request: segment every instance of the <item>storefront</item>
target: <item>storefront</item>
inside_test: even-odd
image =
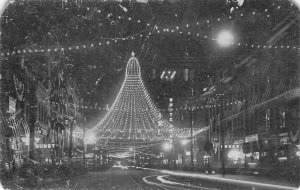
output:
[[[258,138],[258,134],[254,134],[245,137],[245,141],[243,144],[243,152],[245,155],[245,166],[248,167],[252,168],[257,167],[257,166],[259,162],[259,156],[260,158],[259,149]]]
[[[234,140],[233,140],[232,144],[228,145],[225,145],[227,160],[227,165],[231,166],[232,167],[243,167],[244,165],[245,159],[245,155],[243,153],[243,139],[236,139]]]

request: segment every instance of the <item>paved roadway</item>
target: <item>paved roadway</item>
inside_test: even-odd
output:
[[[132,168],[125,169],[119,168],[111,168],[110,170],[103,172],[90,172],[83,176],[81,176],[69,181],[65,181],[62,183],[49,185],[41,189],[58,189],[65,190],[63,189],[94,190],[176,190],[180,189],[184,190],[185,188],[174,185],[164,184],[157,180],[157,176],[162,174],[158,171],[144,170],[140,170]]]
[[[157,182],[157,185],[151,184],[146,183],[142,178],[147,177],[153,178],[152,177],[162,174],[159,171],[139,170],[131,168],[127,169],[123,169],[118,167],[119,168],[111,168],[110,170],[103,172],[90,172],[86,175],[77,177],[74,179],[60,183],[51,184],[41,189],[59,189],[63,190],[67,189],[90,190],[154,190],[179,189],[178,187],[173,188],[170,186],[166,189],[167,185],[162,184],[156,179],[149,179],[152,181],[149,183]]]
[[[150,170],[131,168],[125,169],[118,167],[114,167],[107,171],[103,172],[90,172],[85,175],[77,177],[68,181],[64,181],[57,183],[53,183],[38,189],[49,190],[51,189],[68,190],[72,189],[77,190],[185,190],[189,189],[191,190],[195,189],[206,190],[223,190],[227,189],[234,190],[248,190],[275,189],[273,188],[260,187],[249,185],[245,186],[237,183],[230,183],[227,181],[220,181],[212,179],[207,178],[207,179],[184,178],[163,173],[157,170]],[[27,190],[27,188],[23,188],[23,190]]]

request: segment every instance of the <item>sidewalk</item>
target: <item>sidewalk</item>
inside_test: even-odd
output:
[[[47,178],[41,178],[36,181],[35,185],[30,185],[32,184],[25,179],[26,178],[10,179],[0,180],[0,190],[2,190],[1,188],[1,184],[3,189],[20,189],[29,190],[33,188],[36,189],[41,188],[46,185],[48,184],[57,183],[62,181],[64,180],[57,177],[58,178],[45,177]]]

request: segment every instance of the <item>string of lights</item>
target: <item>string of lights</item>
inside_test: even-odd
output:
[[[131,144],[138,145],[151,145],[153,146],[157,144],[161,144],[162,141],[158,140],[148,141],[150,140],[138,141],[133,142],[121,140],[111,140],[106,142],[108,143],[106,144],[112,144],[112,145],[116,144],[131,145]]]
[[[118,109],[116,108],[101,107],[97,106],[80,106],[75,104],[74,106],[79,109],[96,110],[103,110],[108,111],[112,109],[114,109],[114,111],[125,112],[127,112],[131,110],[127,108]],[[208,108],[225,106],[229,106],[240,104],[240,102],[239,101],[235,101],[233,102],[228,102],[222,105],[220,104],[208,104],[203,106],[199,106],[193,107],[193,111],[194,110],[200,110]],[[178,108],[174,108],[172,109],[176,111],[181,110],[191,110],[192,108],[190,107],[182,107]],[[150,110],[146,108],[145,108],[135,108],[136,111],[140,112],[146,112]],[[165,112],[165,111],[169,111],[168,108],[164,109],[155,108],[157,109],[157,110]],[[53,102],[51,103],[58,106],[63,104],[61,104],[61,103]],[[39,101],[44,103],[48,103],[47,101],[40,99],[39,100]],[[65,105],[66,107],[66,104]]]
[[[23,48],[18,49],[11,51],[2,51],[1,56],[10,56],[29,53],[38,53],[64,51],[73,51],[91,48],[96,48],[94,47],[108,45],[119,42],[119,41],[132,40],[137,39],[135,38],[140,37],[142,38],[143,36],[148,37],[150,36],[144,35],[144,32],[147,31],[152,28],[150,23],[148,22],[149,23],[145,23],[145,29],[141,31],[134,34],[125,36],[123,37],[100,37],[101,41],[94,42],[87,44],[79,44],[71,46],[66,46],[62,45],[58,46],[56,45],[48,47]],[[105,19],[110,19],[112,23],[118,23],[112,18],[114,17],[118,20],[127,20],[133,22],[131,23],[136,23],[140,24],[144,23],[139,19],[135,19],[131,17],[127,17],[113,14],[114,13],[106,13]],[[103,13],[102,12],[101,10],[96,8],[97,7],[86,7],[85,9],[89,11],[94,11],[99,13]],[[122,9],[126,12],[128,11],[125,7],[121,6]]]
[[[137,33],[123,37],[109,38],[102,38],[102,41],[100,41],[96,43],[95,42],[93,43],[81,45],[77,45],[66,47],[62,46],[56,47],[50,47],[52,48],[47,47],[43,47],[31,49],[21,49],[10,52],[2,52],[1,55],[4,56],[17,55],[29,53],[42,53],[47,52],[70,51],[77,51],[90,48],[91,49],[102,46],[108,46],[119,41],[132,40],[136,39],[136,38],[145,36],[147,36],[142,34],[146,32],[150,29],[148,26],[147,28]]]
[[[101,38],[104,40],[109,40],[105,42],[104,41],[81,45],[77,45],[66,47],[49,47],[29,49],[22,49],[16,50],[9,52],[2,52],[1,55],[4,56],[8,56],[17,54],[30,53],[37,53],[51,51],[57,51],[62,50],[60,51],[71,50],[76,50],[95,47],[98,45],[109,45],[113,40],[116,44],[120,40],[124,40],[133,39],[138,35],[142,36],[142,32],[134,34],[129,36],[112,38]],[[193,23],[187,23],[186,26],[188,28],[205,24],[209,26],[214,23],[221,23],[227,20],[233,20],[238,18],[236,17],[244,18],[248,18],[246,17],[256,15],[259,17],[263,16],[270,19],[270,12],[275,11],[273,10],[280,11],[283,9],[282,2],[273,2],[270,8],[267,8],[262,11],[253,11],[245,13],[235,14],[231,14],[221,18],[221,17],[214,18],[197,21]],[[252,44],[237,42],[233,42],[232,45],[241,46],[252,48],[278,49],[294,49],[292,50],[300,49],[300,47],[293,45],[283,45],[285,44],[275,46],[267,45],[260,43]],[[127,17],[123,15],[116,15],[110,12],[111,13],[105,13],[106,16],[104,17],[110,19],[114,17],[115,19],[120,20],[127,20],[132,22],[141,24],[142,23],[141,19],[135,19],[129,16]],[[163,27],[157,28],[157,33],[164,32],[169,32],[173,33],[173,32],[177,31],[181,34],[185,33],[188,35],[192,35],[192,32],[188,31],[189,32],[181,31],[179,30],[179,26],[176,26],[176,29],[167,28]],[[101,10],[96,7],[87,6],[82,8],[92,13],[95,12],[100,14],[104,14]],[[208,37],[208,35],[201,35],[197,33],[193,34],[204,39],[217,40],[212,37]],[[128,9],[120,4],[116,4],[122,9],[124,13],[128,13]],[[294,8],[296,6],[292,2],[288,4]],[[149,27],[151,23],[146,23],[147,27]],[[177,17],[177,13],[175,13],[174,16]],[[113,19],[112,22],[116,23]]]
[[[28,49],[21,49],[10,52],[2,52],[1,55],[4,56],[10,56],[23,54],[30,53],[36,53],[64,51],[78,51],[84,49],[90,48],[94,48],[98,46],[110,45],[112,41],[116,43],[121,40],[133,40],[137,37],[144,37],[143,33],[149,30],[149,29],[150,28],[142,30],[142,31],[129,36],[124,37],[110,38],[103,38],[102,42],[86,44],[87,45],[77,45],[66,47],[61,47],[63,46],[58,47],[46,48],[47,47],[42,48]],[[256,44],[252,44],[237,42],[232,42],[232,45],[234,45],[237,47],[242,47],[242,46],[251,48],[256,49],[272,49],[293,50],[300,50],[300,46],[290,45],[276,45]],[[178,31],[180,35],[184,33],[190,36],[194,34],[193,33],[188,31],[181,31],[178,26],[176,26],[176,30],[174,29],[164,28],[156,26],[156,33],[160,35],[161,31],[164,32],[169,33],[167,32],[175,33],[175,31]],[[201,37],[199,33],[195,33],[194,35],[195,37],[204,39],[211,40],[215,41],[217,39],[213,38],[207,36],[209,35],[202,35]],[[150,33],[146,36],[148,37],[154,33],[148,32]],[[106,42],[104,41],[107,40]]]
[[[282,3],[290,4],[289,5],[289,7],[293,7],[297,9],[298,9],[296,5],[295,5],[293,1],[287,1],[277,0],[277,2],[273,2],[271,6],[272,6],[278,9],[279,10],[281,8]],[[279,4],[280,2],[281,4]]]
[[[174,138],[183,138],[190,137],[191,135],[191,131],[190,133],[191,129],[189,128],[175,128],[173,132],[173,133]],[[209,127],[204,127],[202,128],[193,128],[193,134],[196,135],[207,130],[209,130]]]
[[[300,50],[300,48],[299,46],[291,45],[286,45],[288,44],[282,45],[269,45],[261,43],[253,44],[238,42],[232,42],[231,44],[237,47],[246,47],[256,49],[273,49],[292,50]],[[194,36],[192,37],[200,38],[206,40],[210,40],[215,41],[218,39],[211,37],[207,36],[209,35],[204,35],[196,32],[194,33],[190,31],[180,30],[179,26],[177,26],[174,28],[170,28],[158,27],[156,24],[155,29],[157,30],[153,32],[152,35],[154,35],[153,33],[161,34],[162,33],[173,33],[185,34],[189,36]],[[189,25],[187,23],[187,29]]]
[[[68,47],[61,46],[59,47],[39,47],[30,49],[20,49],[8,52],[2,52],[1,55],[4,56],[11,56],[20,54],[33,53],[37,53],[63,51],[73,51],[96,47],[98,46],[111,45],[109,44],[120,42],[118,41],[133,40],[137,37],[141,37],[145,36],[149,39],[149,35],[155,35],[149,31],[148,35],[143,35],[143,33],[147,31],[151,28],[151,24],[147,23],[145,29],[137,33],[130,35],[122,37],[113,37],[115,38],[103,37],[101,38],[102,40],[98,42],[94,42],[89,44],[68,46]],[[202,34],[188,30],[189,31],[185,30],[191,28],[193,25],[198,26],[202,23],[210,24],[214,22],[222,22],[226,20],[220,18],[216,18],[216,20],[212,19],[208,19],[202,22],[198,21],[193,24],[186,23],[185,27],[186,29],[175,26],[174,28],[158,27],[160,26],[155,25],[156,33],[159,34],[168,33],[172,33],[177,34],[175,33],[184,34],[190,36],[192,36],[206,40],[210,40],[215,41],[217,39],[206,34]],[[269,45],[262,43],[254,43],[256,44],[237,42],[232,42],[232,45],[239,47],[245,47],[259,49],[272,49],[299,50],[300,48],[299,46],[293,45],[284,44],[278,45]],[[117,16],[117,19],[125,19],[125,17],[121,16]],[[108,13],[106,17],[109,18],[114,14]],[[143,23],[140,19],[133,22],[139,23]],[[244,17],[245,15],[241,13],[239,17]],[[254,15],[257,13],[253,10],[252,15]],[[130,17],[128,17],[127,20],[134,20]],[[229,16],[228,19],[232,19],[232,16]],[[265,12],[268,12],[268,9],[265,9]],[[271,17],[268,14],[267,17]]]
[[[246,17],[252,16],[256,16],[261,17],[262,15],[267,18],[270,19],[271,17],[269,13],[269,9],[265,9],[264,12],[259,12],[255,11],[249,12],[245,14],[246,13],[235,14],[237,15],[232,15],[232,14],[228,16],[220,17],[209,19],[198,20],[198,21],[191,23],[187,23],[186,25],[188,28],[194,26],[204,26],[209,27],[213,24],[218,24],[223,23],[229,21],[231,22],[237,19],[248,18]],[[177,15],[176,13],[175,15]]]
[[[223,23],[228,21],[230,22],[241,19],[250,17],[257,16],[257,18],[266,17],[264,18],[270,19],[272,18],[271,13],[272,12],[276,11],[277,12],[283,10],[282,6],[281,4],[277,4],[273,2],[270,8],[266,8],[260,11],[259,10],[244,12],[245,13],[234,14],[234,9],[238,9],[239,10],[243,8],[241,7],[235,7],[237,8],[232,7],[230,11],[230,14],[228,15],[222,14],[226,16],[222,16],[224,17],[209,18],[196,21],[192,23],[186,23],[186,25],[188,28],[194,26],[198,26],[196,27],[203,26],[209,27],[214,24],[218,24]],[[290,2],[290,6],[296,8],[295,11],[299,11],[298,10],[294,4]],[[178,15],[179,14],[175,13],[174,15],[177,19]]]
[[[137,23],[139,24],[144,23],[139,19],[135,19],[131,17],[127,17],[118,15],[114,15],[113,13],[106,13],[103,19],[100,20],[108,19],[112,22],[110,23],[116,24],[115,20],[113,20],[113,17],[118,20],[125,20],[129,21],[133,23]],[[97,12],[99,13],[102,13],[101,10],[97,9],[93,10]],[[145,24],[148,26],[151,24],[149,23]],[[88,10],[90,10],[88,6],[87,9]],[[86,18],[88,17],[83,17]]]
[[[129,16],[128,17],[112,14],[114,13],[107,13],[105,17],[105,18],[109,18],[109,19],[113,17],[114,15],[116,19],[121,20],[126,20],[130,21],[134,23],[138,23],[139,24],[143,22],[139,19],[135,19]],[[102,13],[102,11],[101,10],[96,8],[97,7],[86,7],[85,9],[88,11],[94,11],[92,12]],[[127,8],[122,6],[119,7],[126,13],[128,12]],[[147,23],[147,26],[151,25],[149,24],[151,23]],[[111,21],[115,23],[115,21],[113,20]]]

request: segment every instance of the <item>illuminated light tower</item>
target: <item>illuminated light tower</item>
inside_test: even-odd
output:
[[[87,131],[88,134],[92,133],[97,134],[97,138],[106,139],[115,139],[138,140],[162,140],[180,137],[185,137],[189,136],[189,131],[185,129],[177,129],[165,119],[163,119],[161,114],[152,101],[144,85],[141,75],[141,70],[139,62],[134,53],[132,53],[126,67],[125,78],[116,98],[111,107],[100,122],[93,128]],[[195,135],[203,130],[203,129],[195,131]]]

